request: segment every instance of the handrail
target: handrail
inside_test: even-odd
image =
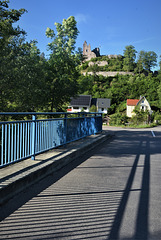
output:
[[[71,142],[102,131],[102,113],[80,112],[75,113],[57,112],[26,112],[8,112],[2,113],[1,111],[0,115],[2,116],[11,115],[9,116],[27,115],[31,115],[33,119],[29,120],[22,120],[0,121],[0,157],[1,155],[0,167],[2,167],[10,164],[30,157],[34,160],[36,155],[54,148]],[[61,117],[53,118],[37,119],[37,115],[61,115]],[[77,117],[72,117],[73,115],[77,115]]]

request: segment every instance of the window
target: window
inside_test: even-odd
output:
[[[104,111],[104,108],[100,109],[103,111]]]
[[[78,107],[73,107],[74,110],[78,110],[80,108]]]

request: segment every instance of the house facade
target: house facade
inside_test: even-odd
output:
[[[92,96],[90,95],[80,95],[76,98],[71,98],[71,101],[68,107],[67,112],[81,112],[82,110],[86,112],[90,112],[90,107],[93,105],[95,105],[97,109],[97,112],[102,113],[103,113],[107,114],[108,110],[108,109],[110,106],[110,99],[104,98],[92,98]]]
[[[131,117],[135,115],[136,114],[132,111],[134,110],[136,106],[140,106],[140,110],[146,111],[147,110],[148,110],[150,115],[151,115],[152,111],[149,103],[145,97],[143,96],[144,97],[140,97],[140,99],[127,99],[127,102],[126,115],[131,118]]]

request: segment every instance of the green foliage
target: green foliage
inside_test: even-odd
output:
[[[55,34],[53,30],[49,28],[48,27],[46,31],[46,35],[49,39],[50,38],[54,40],[52,42],[48,44],[49,48],[52,52],[52,55],[55,54],[59,56],[61,52],[61,54],[63,54],[65,50],[65,54],[69,54],[74,53],[76,40],[77,37],[79,32],[77,28],[75,18],[72,16],[71,16],[67,19],[63,19],[63,20],[62,24],[58,23],[55,23],[57,34]]]
[[[157,54],[155,52],[151,51],[145,52],[147,51],[140,51],[139,54],[138,58],[137,67],[139,71],[139,72],[143,71],[143,69],[149,72],[151,71],[151,68],[156,66],[157,64]]]
[[[158,102],[159,104],[160,109],[161,107],[161,82],[157,89],[158,96],[159,100]]]
[[[128,117],[124,114],[122,114],[118,112],[117,113],[110,115],[110,125],[113,126],[117,126],[126,125],[127,121],[128,123]]]
[[[86,72],[90,72],[107,71],[122,71],[123,69],[123,59],[124,57],[120,55],[116,56],[118,57],[110,57],[110,58],[107,56],[101,56],[96,58],[92,58],[91,60],[83,62],[80,68],[82,70],[86,70]],[[99,66],[97,65],[97,61],[107,61],[108,63],[107,65],[103,66]],[[89,62],[91,62],[96,63],[92,66],[89,66]]]
[[[19,10],[9,9],[9,1],[0,1],[0,111],[61,111],[65,109],[65,105],[70,99],[78,94],[89,94],[93,97],[104,98],[111,98],[111,106],[109,110],[109,114],[120,112],[112,117],[114,122],[118,120],[117,124],[121,124],[126,121],[125,116],[127,98],[139,98],[143,94],[155,109],[161,108],[161,70],[155,75],[150,72],[152,67],[156,66],[157,55],[153,51],[147,52],[141,50],[137,63],[135,62],[136,54],[135,48],[131,45],[126,47],[124,51],[124,56],[111,57],[107,56],[102,56],[90,60],[81,64],[83,58],[81,49],[75,50],[76,40],[79,32],[77,28],[75,18],[72,16],[62,21],[62,23],[55,23],[56,31],[47,27],[46,34],[52,41],[47,45],[51,55],[46,59],[43,53],[40,52],[35,41],[25,42],[25,30],[13,26],[27,10],[21,9]],[[135,71],[135,75],[119,75],[112,77],[97,76],[96,72],[101,71],[124,71]],[[80,70],[88,72],[92,70],[93,74],[84,76],[80,74]],[[96,61],[107,61],[106,66],[98,66]],[[96,65],[88,67],[91,60]],[[139,118],[142,113],[137,113]]]
[[[97,112],[97,107],[94,105],[93,104],[90,108],[90,112]]]
[[[136,51],[134,47],[135,46],[130,45],[128,46],[126,46],[124,52],[124,56],[123,69],[126,71],[133,71],[135,67]]]
[[[52,39],[52,42],[48,44],[49,48],[51,52],[50,57],[47,63],[48,67],[46,78],[48,97],[48,106],[51,112],[52,110],[60,111],[62,110],[62,106],[65,102],[69,101],[71,97],[76,95],[78,91],[78,85],[77,80],[79,76],[79,71],[77,67],[80,63],[80,54],[74,52],[75,48],[75,44],[76,38],[78,34],[78,30],[76,26],[76,22],[73,16],[63,20],[62,24],[55,22],[57,33],[56,35],[53,30],[47,28],[46,35]]]
[[[140,110],[140,106],[138,106],[140,105],[136,106],[133,112],[136,114],[131,118],[130,122],[135,125],[143,124],[147,124],[149,121],[149,113],[146,109],[146,111],[141,110],[143,109]]]
[[[48,27],[45,34],[53,41],[49,45],[49,49],[51,53],[49,59],[45,59],[44,53],[40,53],[35,41],[25,42],[25,32],[18,27],[14,28],[12,23],[16,23],[25,11],[24,9],[17,10],[9,9],[8,5],[9,1],[0,1],[0,71],[0,111],[37,111],[41,110],[48,111],[62,110],[65,103],[78,92],[78,85],[77,80],[79,76],[79,69],[78,67],[82,58],[82,50],[75,51],[75,44],[78,33],[75,20],[73,16],[63,20],[62,24],[56,23],[57,34]]]
[[[9,1],[0,1],[0,54],[0,107],[0,111],[33,111],[43,106],[44,100],[45,99],[44,94],[45,89],[43,79],[44,74],[43,70],[44,66],[44,61],[40,55],[40,51],[36,48],[36,42],[32,41],[29,43],[25,41],[25,32],[18,27],[16,28],[13,27],[13,23],[16,23],[25,11],[24,9],[17,10],[9,9],[8,5]]]
[[[159,112],[157,112],[154,117],[155,122],[161,124],[161,113]]]
[[[159,107],[159,97],[161,102],[161,86],[160,88],[161,81],[159,77],[153,76],[153,73],[146,76],[143,74],[137,74],[133,75],[118,75],[114,77],[104,77],[100,75],[99,76],[91,75],[81,76],[79,80],[79,85],[81,86],[80,90],[80,94],[87,93],[85,94],[90,94],[94,97],[105,98],[111,98],[111,106],[109,110],[109,114],[115,113],[117,111],[125,113],[126,109],[126,101],[128,98],[133,99],[138,99],[142,96],[145,96],[149,102],[154,108],[154,109]],[[158,92],[157,90],[158,87]]]
[[[0,1],[0,50],[2,51],[4,47],[9,44],[12,37],[17,36],[26,33],[18,27],[16,28],[13,27],[13,23],[15,23],[19,20],[21,16],[26,10],[24,9],[17,10],[13,9],[9,9],[8,3],[10,2],[6,0],[2,1]]]

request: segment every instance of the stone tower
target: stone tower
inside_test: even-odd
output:
[[[86,40],[83,45],[83,56],[85,57],[85,61],[87,61],[91,59],[92,58],[94,58],[100,56],[100,49],[99,48],[95,48],[95,49],[91,51],[91,48],[90,43],[88,46]]]

